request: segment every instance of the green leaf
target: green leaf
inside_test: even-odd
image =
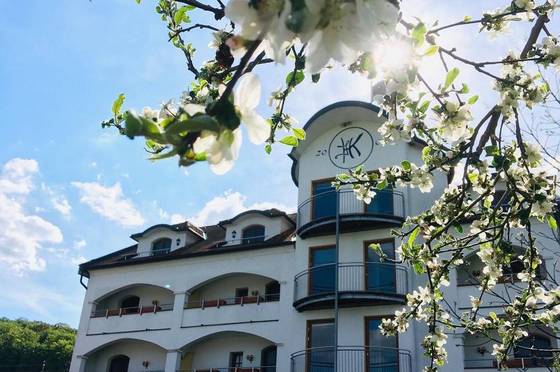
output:
[[[143,136],[147,138],[147,139],[151,139],[157,143],[167,143],[163,138],[160,128],[157,124],[151,120],[141,116],[128,112],[126,116],[125,123],[125,133],[129,138],[133,138],[137,136]]]
[[[458,233],[463,233],[464,230],[463,229],[462,225],[458,223],[456,223],[452,225],[454,226],[454,227]]]
[[[115,117],[117,117],[120,113],[120,111],[125,100],[125,95],[122,93],[118,95],[119,96],[115,100],[112,105],[112,112]]]
[[[424,42],[425,37],[427,30],[426,25],[422,22],[421,22],[416,25],[412,31],[411,36],[417,46],[421,46]]]
[[[141,0],[135,0],[137,4],[140,4],[141,2]]]
[[[468,104],[472,105],[476,103],[478,101],[479,97],[478,95],[473,95],[475,96],[470,97],[467,102],[468,102]]]
[[[199,131],[206,130],[217,132],[219,131],[219,125],[217,121],[212,117],[204,114],[195,116],[187,120],[175,122],[171,124],[167,127],[165,131],[166,135],[172,136],[187,132],[195,132]]]
[[[189,22],[190,22],[188,15],[186,13],[192,9],[188,6],[184,6],[180,8],[179,8],[174,15],[174,22],[178,25],[184,22],[188,23]]]
[[[445,83],[443,89],[443,90],[447,90],[453,83],[459,74],[460,70],[457,68],[452,68],[448,73],[446,77]]]
[[[292,130],[295,137],[299,140],[305,140],[306,136],[306,131],[300,128],[293,128]]]
[[[492,146],[487,146],[484,148],[486,152],[489,156],[495,156],[500,154],[500,152],[498,146],[490,145]]]
[[[303,72],[304,71],[299,71],[299,70],[295,72],[295,76],[293,71],[289,73],[286,77],[286,84],[289,86],[294,87],[296,86],[304,80],[305,76]]]
[[[411,233],[408,239],[408,241],[407,243],[410,248],[412,248],[419,232],[419,228],[417,226]]]
[[[439,50],[439,46],[435,45],[431,45],[422,55],[427,57],[435,55]]]
[[[176,147],[171,150],[167,152],[163,152],[156,154],[151,155],[149,158],[149,160],[159,160],[169,158],[174,156],[178,154],[178,147],[177,149]]]
[[[461,94],[466,94],[470,92],[469,88],[467,84],[463,83],[462,86],[461,90],[458,92]]]
[[[409,171],[410,171],[411,167],[411,163],[408,161],[407,160],[403,160],[401,163],[402,166],[404,170]]]
[[[376,187],[378,190],[382,190],[386,188],[387,188],[388,184],[387,180],[384,180],[382,181],[378,183],[377,183]]]
[[[468,22],[472,20],[472,17],[470,16],[465,16],[463,20],[464,22]]]
[[[272,150],[272,147],[268,142],[265,146],[265,152],[268,154],[270,154]]]
[[[554,216],[549,214],[548,216],[547,214],[547,221],[550,228],[555,231],[559,229],[558,228],[557,222]]]
[[[289,146],[296,147],[298,144],[298,139],[294,136],[286,136],[279,141],[279,142]]]

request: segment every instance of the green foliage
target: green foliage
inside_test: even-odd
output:
[[[452,68],[448,73],[446,77],[445,83],[443,87],[443,90],[447,90],[453,83],[459,74],[460,70],[457,68]]]
[[[63,324],[50,325],[46,323],[21,319],[15,320],[10,320],[6,318],[0,318],[0,371],[5,372],[39,372],[45,363],[44,372],[58,372],[67,371],[70,364],[73,347],[76,336],[76,331],[67,325]]]

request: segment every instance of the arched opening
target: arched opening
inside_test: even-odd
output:
[[[96,346],[83,355],[87,358],[84,372],[120,372],[155,371],[164,371],[165,365],[167,350],[160,345],[146,340],[131,338],[121,338]]]
[[[190,294],[186,307],[187,309],[198,308],[219,308],[231,305],[241,305],[241,306],[253,304],[259,305],[264,302],[279,301],[280,297],[280,292],[279,283],[271,278],[257,274],[247,273],[228,273],[205,281],[188,290]]]
[[[252,225],[247,227],[242,230],[242,244],[253,244],[259,242],[265,241],[265,227],[262,225]]]
[[[109,292],[100,297],[95,301],[96,305],[91,315],[91,318],[119,316],[131,314],[148,313],[154,313],[162,311],[170,311],[173,309],[174,295],[172,291],[166,288],[148,284],[132,284]]]
[[[130,359],[128,356],[124,355],[118,355],[110,359],[108,368],[108,372],[128,372],[128,370]]]
[[[172,242],[170,238],[162,238],[157,240],[152,243],[152,255],[155,256],[168,254],[170,251]]]
[[[179,370],[192,371],[227,371],[248,372],[252,371],[271,372],[276,372],[276,344],[268,339],[250,333],[231,331],[224,331],[210,334],[193,341],[188,344],[181,349],[182,356]]]

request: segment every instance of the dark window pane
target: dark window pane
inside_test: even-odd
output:
[[[397,340],[395,336],[387,337],[381,334],[379,327],[381,323],[381,319],[368,319],[368,351],[367,355],[368,367],[369,372],[399,372],[399,356],[397,346]],[[384,348],[382,349],[376,349],[381,346]]]
[[[394,196],[392,190],[388,189],[383,190],[377,193],[372,201],[367,207],[367,213],[377,214],[394,215]]]
[[[256,226],[251,226],[244,229],[242,233],[242,244],[250,244],[264,241],[265,237],[265,227],[261,225],[254,225]]]
[[[314,294],[334,291],[335,281],[335,271],[336,267],[335,264],[336,256],[335,247],[329,247],[327,248],[311,249],[310,276],[310,294]]]
[[[234,368],[238,367],[242,367],[243,359],[243,352],[231,352],[230,355],[229,367]]]
[[[380,257],[374,250],[367,248],[367,272],[367,290],[380,292],[395,293],[396,291],[396,269],[394,265],[388,262],[380,263]],[[386,242],[380,243],[382,251],[391,259],[395,259],[394,248],[394,242]]]
[[[152,251],[153,255],[158,255],[165,254],[169,253],[171,246],[171,239],[167,238],[163,238],[156,241],[152,244]]]
[[[309,346],[311,349],[308,361],[309,365],[309,370],[313,372],[332,372],[334,369],[334,348],[332,347],[334,344],[334,336],[335,334],[334,323],[311,323],[309,331],[310,333],[309,338],[310,344]]]
[[[316,219],[328,217],[336,217],[336,194],[335,190],[332,186],[330,181],[328,182],[314,183],[312,192],[314,197],[313,202],[313,218]]]

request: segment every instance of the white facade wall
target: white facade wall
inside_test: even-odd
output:
[[[290,371],[290,355],[307,347],[307,321],[334,318],[333,309],[298,311],[294,308],[294,277],[309,267],[309,248],[335,244],[336,238],[334,234],[297,239],[294,245],[232,253],[196,257],[92,271],[85,298],[71,372],[83,372],[84,364],[80,356],[95,355],[87,364],[88,368],[98,368],[113,354],[120,351],[111,345],[101,353],[94,351],[108,343],[131,337],[156,344],[168,352],[160,355],[165,365],[165,372],[188,368],[204,369],[227,367],[230,351],[241,351],[256,356],[251,364],[244,357],[244,366],[259,366],[260,352],[266,345],[277,344],[277,372]],[[421,147],[416,144],[380,145],[377,129],[384,119],[368,109],[361,107],[340,107],[315,118],[315,124],[307,128],[307,139],[295,151],[299,204],[312,197],[312,181],[331,178],[345,170],[336,166],[329,155],[331,144],[346,128],[364,128],[373,140],[373,150],[362,166],[367,170],[399,164],[405,159],[420,164]],[[158,290],[139,297],[148,298],[165,293],[175,304],[174,311],[110,319],[90,319],[89,315],[96,300],[110,294],[105,301],[109,302],[118,297],[115,292],[127,287],[144,284],[157,286]],[[339,313],[338,345],[363,346],[366,342],[366,318],[389,316],[403,305],[381,303],[360,307],[341,308]],[[227,298],[235,296],[235,288],[248,287],[250,296],[252,291],[264,292],[264,287],[272,279],[281,284],[280,302],[201,308],[182,308],[190,300]],[[390,227],[339,234],[340,263],[364,262],[364,241],[391,239]],[[256,224],[264,225],[267,238],[276,235],[291,227],[283,217],[270,218],[258,213],[248,213],[232,220],[225,227],[226,240],[233,240],[232,232],[236,231],[236,239],[240,241],[244,227]],[[414,215],[430,207],[435,197],[441,194],[447,183],[445,174],[435,176],[433,192],[425,195],[416,189],[397,190],[404,195],[404,211],[406,215]],[[411,351],[412,371],[420,371],[426,362],[420,345],[426,330],[424,326],[413,321],[408,331],[398,337],[399,348]],[[447,346],[449,363],[440,370],[447,372],[463,370],[472,350],[463,351],[464,334],[449,334]],[[475,286],[457,286],[457,274],[451,273],[450,287],[445,290],[447,301],[459,311],[471,306],[469,296],[477,290]],[[176,237],[163,229],[156,229],[139,242],[139,250],[149,250],[151,242],[163,236]],[[425,278],[415,275],[409,270],[405,275],[409,289],[425,284]],[[553,250],[543,241],[543,256],[547,266],[552,262]],[[498,304],[489,301],[480,312],[499,311]],[[187,233],[181,233],[180,239],[188,239]],[[544,232],[543,224],[536,226]]]

